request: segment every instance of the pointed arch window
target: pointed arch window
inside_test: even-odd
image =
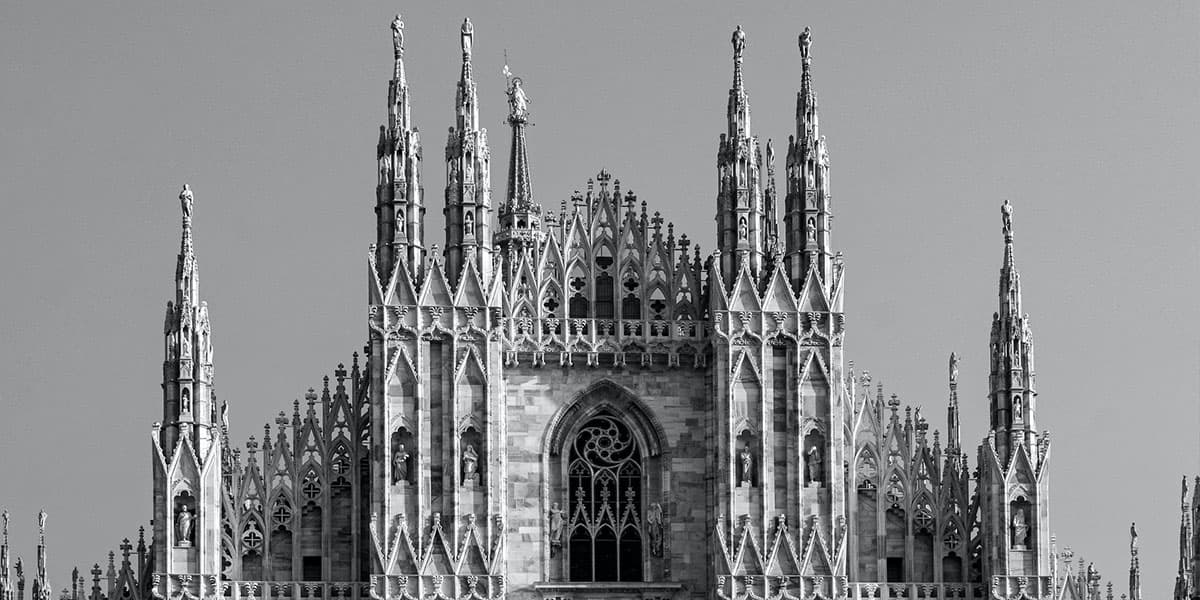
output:
[[[599,415],[584,423],[571,442],[568,467],[569,489],[568,552],[569,576],[572,581],[642,581],[643,545],[642,522],[643,508],[643,454],[629,428],[617,418],[607,415]]]

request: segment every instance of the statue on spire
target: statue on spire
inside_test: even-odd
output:
[[[1005,236],[1011,238],[1012,234],[1012,218],[1013,208],[1009,201],[1007,199],[1001,207],[1003,223],[1003,232]]]
[[[949,359],[949,383],[956,386],[959,372],[958,364],[960,363],[956,353],[952,352]]]
[[[465,18],[461,28],[461,42],[464,61],[470,61],[472,53],[473,31],[473,26],[469,19],[470,18]]]
[[[185,183],[180,193],[179,198],[181,203],[184,219],[190,223],[193,211],[193,194],[188,184]]]
[[[508,83],[506,92],[508,97],[510,109],[509,120],[518,120],[525,121],[528,117],[528,109],[529,99],[522,86],[523,80],[519,77],[512,74],[507,64],[505,64],[503,72]]]
[[[38,514],[38,520],[39,534],[44,538],[45,529],[47,514],[42,508]]]
[[[404,34],[403,36],[404,23],[401,18],[401,14],[397,14],[391,23],[391,27],[393,38],[393,44],[395,56],[398,58],[403,55],[404,45]]]
[[[1131,541],[1130,542],[1130,547],[1131,555],[1136,557],[1138,550],[1138,534],[1136,528],[1136,523],[1131,523],[1130,532]]]
[[[811,30],[809,27],[805,27],[799,38],[799,45],[802,59],[806,60],[810,58],[811,36]]]
[[[732,35],[731,41],[734,48],[734,55],[735,61],[740,61],[745,44],[745,31],[738,25]]]

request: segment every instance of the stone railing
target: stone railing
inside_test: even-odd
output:
[[[574,364],[580,354],[589,366],[624,366],[628,364],[648,365],[656,361],[672,366],[693,367],[703,366],[695,356],[689,357],[685,364],[679,360],[680,350],[689,350],[692,355],[699,354],[709,335],[707,322],[694,320],[641,320],[574,318],[537,318],[509,317],[504,319],[505,363],[512,365],[529,359],[535,367],[550,361],[565,366]],[[655,360],[654,355],[662,355],[666,358]],[[604,354],[607,360],[601,360],[600,354]]]
[[[333,600],[338,599],[359,600],[368,598],[369,585],[363,582],[324,582],[302,581],[256,581],[233,580],[220,582],[221,590],[220,597],[241,600],[284,598],[296,600],[309,599]]]
[[[849,584],[846,597],[855,600],[882,599],[916,599],[921,598],[954,599],[958,598],[980,600],[987,597],[986,590],[982,584],[948,583],[883,582],[858,582]]]

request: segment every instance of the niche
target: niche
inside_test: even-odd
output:
[[[413,437],[406,427],[400,427],[391,435],[391,443],[392,453],[390,463],[392,484],[412,483],[415,460],[415,448],[413,444]]]
[[[483,472],[483,452],[482,437],[475,427],[469,426],[462,433],[460,437],[460,464],[461,484],[465,487],[475,487],[481,483]]]
[[[825,467],[826,457],[824,436],[818,431],[814,429],[805,435],[803,455],[805,470],[805,483],[814,486],[821,486],[825,481],[826,471]]]
[[[755,487],[758,483],[758,464],[756,448],[758,448],[757,439],[751,431],[745,430],[738,434],[735,452],[736,487]]]
[[[179,547],[193,547],[195,542],[196,501],[189,491],[180,491],[174,499],[174,511],[175,545]]]

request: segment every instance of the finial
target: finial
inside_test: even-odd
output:
[[[955,352],[951,352],[949,360],[949,382],[952,387],[957,385],[958,373],[958,366],[959,360]]]
[[[391,24],[393,40],[394,55],[396,59],[402,58],[404,50],[404,36],[403,34],[404,24],[400,14],[396,14]]]
[[[1131,554],[1135,557],[1137,556],[1138,548],[1138,534],[1136,528],[1136,523],[1131,523],[1130,532],[1130,548]]]
[[[1006,243],[1011,243],[1013,238],[1012,223],[1012,218],[1013,208],[1007,198],[1001,208],[1003,223],[1003,231]]]
[[[47,517],[47,513],[42,508],[38,514],[38,521],[39,533],[44,543],[45,527]]]
[[[190,224],[193,211],[193,194],[189,185],[185,183],[179,195],[181,203],[185,227],[190,227]]]
[[[8,535],[9,531],[9,523],[10,517],[9,512],[5,509],[0,515],[0,520],[2,520],[2,532],[5,542],[7,542]]]
[[[799,46],[802,58],[807,64],[810,59],[811,37],[811,29],[806,26],[799,37]]]

